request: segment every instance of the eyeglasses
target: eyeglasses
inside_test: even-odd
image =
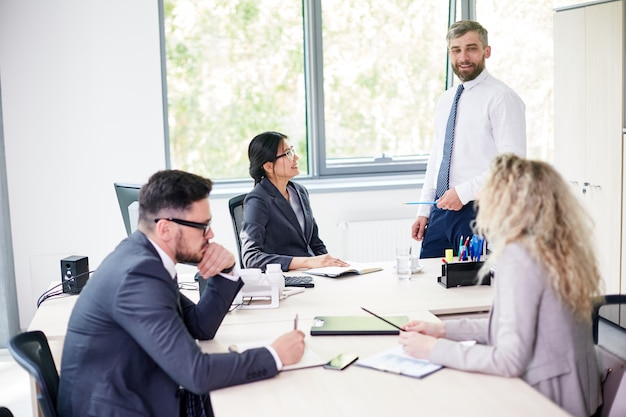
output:
[[[174,218],[157,218],[153,220],[156,223],[161,220],[165,220],[173,222],[182,225],[198,229],[203,230],[203,236],[206,235],[211,226],[211,219],[206,223],[202,223],[185,220]]]
[[[284,153],[276,156],[276,159],[280,158],[284,156],[285,156],[292,161],[293,161],[296,155],[296,152],[293,146],[292,146]]]

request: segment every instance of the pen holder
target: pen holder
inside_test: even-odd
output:
[[[457,262],[455,263],[444,263],[442,266],[442,272],[440,277],[438,277],[438,283],[447,288],[476,285],[478,281],[478,276],[477,275],[484,262]],[[487,274],[487,276],[482,280],[481,285],[491,285],[491,274]]]

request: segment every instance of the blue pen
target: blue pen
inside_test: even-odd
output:
[[[485,253],[485,247],[486,245],[484,237],[481,237],[480,251],[479,258]]]
[[[459,247],[458,251],[459,261],[463,260],[461,258],[463,246],[463,235],[461,235],[459,243]]]
[[[473,261],[480,261],[484,240],[480,235],[474,234],[472,237],[470,244],[470,253]]]

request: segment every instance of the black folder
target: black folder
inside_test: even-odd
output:
[[[316,316],[313,321],[310,333],[312,336],[325,335],[398,335],[400,330],[376,317],[370,316]],[[382,316],[386,319],[400,327],[409,321],[407,315],[401,316]]]

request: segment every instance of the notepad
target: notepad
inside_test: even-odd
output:
[[[310,333],[312,336],[327,335],[398,335],[400,330],[374,316],[316,316],[313,321]],[[382,316],[386,319],[400,327],[410,321],[405,314],[400,316]]]
[[[300,361],[294,364],[283,366],[282,371],[287,371],[322,366],[329,360],[321,357],[315,352],[305,345],[304,354]],[[269,341],[256,341],[254,342],[249,342],[239,343],[229,346],[229,352],[243,352],[249,349],[268,346],[273,342]]]
[[[334,278],[349,275],[359,275],[366,274],[374,272],[381,271],[383,268],[373,265],[353,263],[350,263],[350,266],[346,267],[327,267],[313,268],[302,272],[307,274],[330,277]]]
[[[401,345],[397,345],[392,348],[379,353],[375,355],[358,360],[355,364],[359,366],[416,378],[421,378],[430,374],[444,367],[433,363],[427,360],[415,358],[407,355]]]

